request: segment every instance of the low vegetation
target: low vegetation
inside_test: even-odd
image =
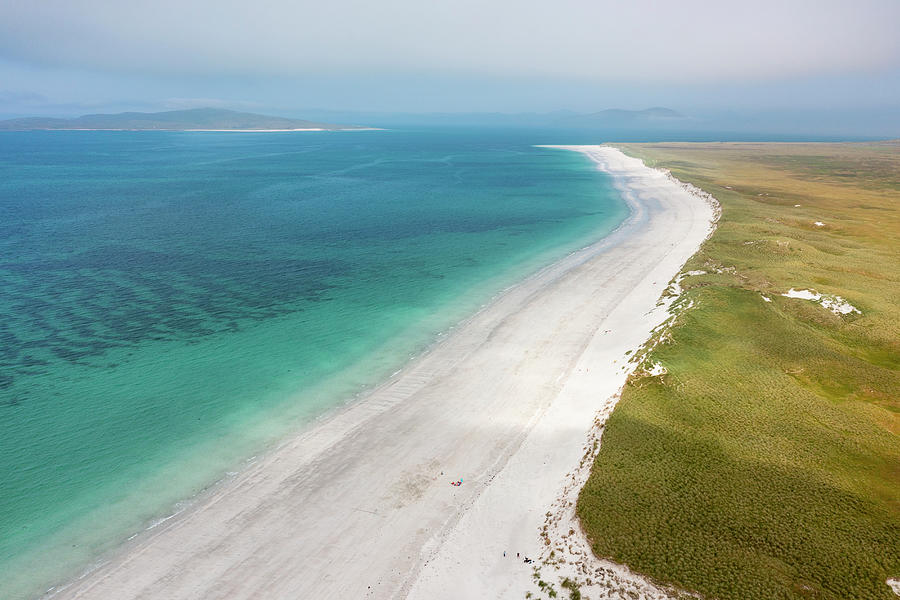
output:
[[[579,497],[578,513],[596,552],[654,578],[710,599],[896,599],[885,580],[900,573],[900,144],[872,144],[688,144],[630,145],[622,148],[715,195],[724,209],[717,231],[684,269],[699,272],[684,279],[685,299],[694,303],[641,361],[664,366],[664,374],[654,376],[641,369],[629,381],[607,425],[591,477]],[[860,311],[839,315],[817,302],[781,296],[791,288],[840,297]]]

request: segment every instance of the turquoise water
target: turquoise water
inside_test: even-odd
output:
[[[605,177],[579,154],[531,147],[549,141],[529,132],[377,132],[249,134],[146,132],[29,132],[0,134],[0,457],[0,574],[0,598],[27,598],[87,566],[94,558],[161,517],[287,432],[381,380],[508,284],[615,228],[627,211]]]

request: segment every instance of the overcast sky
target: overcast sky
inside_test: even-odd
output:
[[[311,108],[412,111],[538,111],[564,109],[587,111],[611,107],[640,108],[658,104],[684,108],[886,107],[900,105],[900,0],[656,0],[254,0],[0,0],[0,114],[71,114],[110,109],[158,109],[205,105],[289,111]]]

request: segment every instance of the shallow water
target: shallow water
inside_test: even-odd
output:
[[[159,518],[286,433],[386,377],[446,330],[522,276],[609,232],[626,216],[626,208],[603,175],[581,154],[534,148],[532,144],[554,142],[534,133],[383,131],[261,134],[146,132],[3,132],[0,136],[0,467],[0,573],[0,598],[31,597]]]

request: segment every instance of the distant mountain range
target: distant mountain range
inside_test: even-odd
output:
[[[114,114],[91,114],[69,119],[38,117],[20,118],[0,121],[0,130],[69,130],[78,129],[101,130],[233,130],[350,130],[367,128],[353,125],[340,125],[211,108],[198,108],[154,113],[129,112]]]

